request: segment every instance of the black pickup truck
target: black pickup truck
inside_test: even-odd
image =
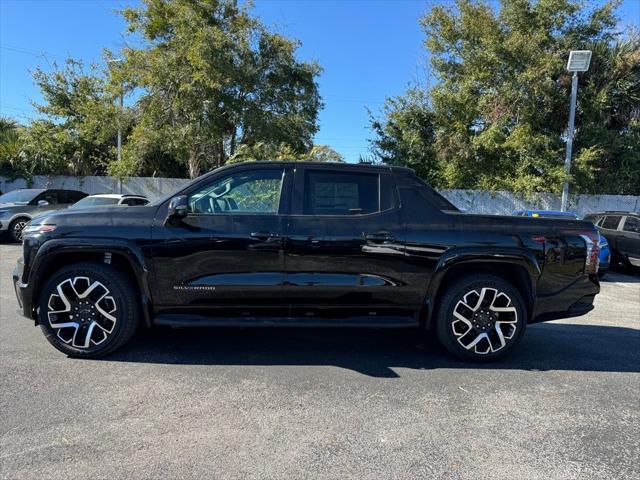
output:
[[[308,326],[419,327],[435,333],[446,349],[462,359],[483,361],[504,357],[519,342],[528,323],[581,315],[591,310],[598,290],[598,234],[591,222],[463,214],[408,169],[384,166],[285,162],[253,162],[220,168],[199,178],[172,195],[142,207],[64,210],[35,220],[24,231],[23,254],[12,276],[23,314],[38,324],[54,347],[73,357],[98,357],[114,351],[131,338],[139,324],[178,326]]]

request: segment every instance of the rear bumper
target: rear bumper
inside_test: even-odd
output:
[[[598,276],[593,274],[586,276],[582,276],[569,286],[554,294],[541,296],[537,298],[532,317],[531,323],[581,316],[593,310],[595,296],[600,292],[600,286]]]

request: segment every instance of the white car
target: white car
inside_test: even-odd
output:
[[[142,196],[122,194],[97,194],[86,197],[72,205],[70,208],[80,208],[117,205],[132,206],[138,206],[145,205],[150,202],[146,197]]]

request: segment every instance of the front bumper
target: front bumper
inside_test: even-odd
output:
[[[35,319],[35,312],[32,306],[32,290],[29,284],[22,283],[22,277],[24,266],[22,259],[19,259],[17,264],[12,273],[12,285],[13,283],[20,313],[24,316],[30,319]]]

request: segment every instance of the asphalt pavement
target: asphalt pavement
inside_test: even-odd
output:
[[[583,317],[529,326],[520,348],[504,362],[482,367],[452,360],[434,341],[411,330],[226,329],[144,331],[122,350],[103,360],[73,360],[53,349],[33,323],[18,315],[10,275],[20,247],[0,244],[0,479],[29,479],[290,478],[381,479],[385,478],[522,479],[640,479],[640,277],[611,272],[606,276],[594,311]]]

